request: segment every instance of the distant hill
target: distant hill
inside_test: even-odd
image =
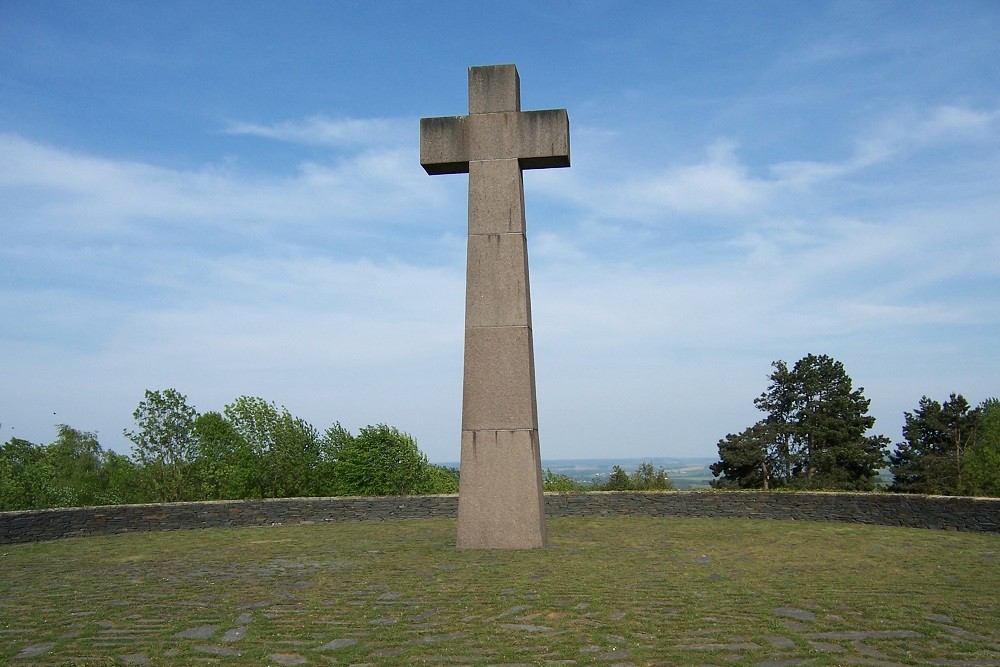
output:
[[[607,480],[614,466],[618,465],[631,475],[642,462],[650,462],[656,469],[663,468],[667,470],[668,476],[677,490],[708,488],[713,477],[709,466],[718,459],[712,458],[646,457],[641,458],[607,459],[542,459],[542,470],[550,470],[554,473],[567,476],[578,482],[590,484],[596,480],[601,483]],[[458,467],[458,463],[444,463],[445,466]]]
[[[667,470],[669,478],[677,489],[707,488],[713,476],[709,467],[717,459],[709,458],[647,457],[643,458],[609,459],[580,459],[542,460],[542,467],[555,473],[568,476],[577,481],[585,483],[606,481],[613,468],[616,464],[631,474],[644,462],[651,463],[656,469],[663,468]]]

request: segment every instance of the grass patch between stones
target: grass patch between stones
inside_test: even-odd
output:
[[[161,532],[0,546],[0,662],[31,665],[122,664],[179,665],[214,663],[231,665],[422,664],[458,665],[547,664],[900,665],[1000,665],[1000,536],[848,524],[738,520],[610,518],[549,520],[550,549],[528,551],[455,551],[453,519]]]

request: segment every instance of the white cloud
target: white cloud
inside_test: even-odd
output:
[[[398,145],[413,143],[417,125],[415,119],[355,119],[349,118],[333,119],[322,116],[312,116],[304,119],[288,121],[267,125],[244,122],[231,122],[223,131],[228,134],[251,136],[293,143],[334,147],[353,146]]]
[[[207,165],[197,170],[176,170],[148,164],[82,155],[37,144],[16,136],[0,134],[0,188],[27,193],[24,206],[38,216],[33,222],[73,234],[83,231],[126,230],[143,234],[152,220],[169,226],[196,226],[206,229],[219,228],[242,233],[260,224],[303,225],[317,223],[354,233],[358,229],[344,226],[362,219],[392,226],[431,217],[433,211],[445,206],[451,184],[445,179],[429,179],[418,166],[416,154],[392,146],[349,157],[334,157],[329,163],[303,162],[295,173],[280,176],[243,173],[230,166]]]
[[[609,162],[599,168],[588,165],[565,174],[554,171],[533,174],[526,181],[526,188],[560,200],[572,202],[603,218],[624,219],[646,223],[654,222],[672,214],[718,216],[725,218],[746,216],[766,206],[773,194],[774,183],[752,176],[746,166],[735,157],[736,145],[731,141],[720,139],[706,147],[703,161],[649,169],[626,167]]]
[[[354,149],[325,161],[304,161],[290,174],[249,173],[227,164],[184,170],[80,154],[0,134],[0,225],[9,240],[0,251],[11,277],[43,264],[46,280],[28,278],[0,292],[2,316],[27,323],[18,329],[5,321],[4,376],[21,378],[0,403],[27,414],[51,403],[74,427],[97,428],[113,442],[145,388],[176,386],[202,409],[217,409],[241,393],[261,394],[322,427],[335,418],[363,425],[386,420],[413,432],[436,460],[455,458],[461,386],[465,179],[426,177],[411,151],[376,138],[377,126],[309,120],[266,128],[243,126],[241,133]],[[843,161],[776,162],[755,167],[728,141],[714,141],[699,160],[629,170],[590,166],[531,173],[527,183],[529,228],[548,198],[560,206],[559,218],[532,231],[532,292],[545,456],[605,455],[614,440],[635,443],[635,453],[693,451],[712,446],[686,420],[728,414],[716,437],[745,426],[772,360],[813,352],[834,354],[866,385],[875,367],[899,384],[912,373],[907,358],[928,349],[956,363],[972,356],[939,332],[987,329],[996,322],[997,192],[984,176],[974,190],[926,202],[906,171],[911,152],[939,146],[993,144],[998,113],[944,106],[877,127]],[[356,242],[374,228],[399,248],[417,239],[406,227],[417,224],[442,248],[438,256],[393,255]],[[293,233],[305,227],[322,231],[323,244]],[[958,165],[948,162],[933,177],[947,183]],[[73,331],[84,322],[86,342],[74,344]],[[852,198],[867,196],[862,212]]]

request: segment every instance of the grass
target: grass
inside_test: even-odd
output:
[[[941,664],[1000,665],[1000,536],[832,523],[729,520],[613,518],[549,520],[550,549],[528,551],[456,551],[454,521],[440,520],[163,532],[0,546],[0,661],[35,665],[116,664],[186,665],[217,661],[228,665],[353,664],[729,664],[740,665]]]

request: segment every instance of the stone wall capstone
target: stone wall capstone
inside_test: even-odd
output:
[[[1000,499],[876,493],[770,492],[734,491],[686,491],[678,492],[602,492],[545,495],[547,517],[612,517],[616,516],[736,518],[848,522],[961,531],[1000,532]],[[145,531],[225,527],[316,524],[334,522],[456,517],[457,495],[428,496],[348,498],[301,498],[129,505],[0,512],[0,544]]]

